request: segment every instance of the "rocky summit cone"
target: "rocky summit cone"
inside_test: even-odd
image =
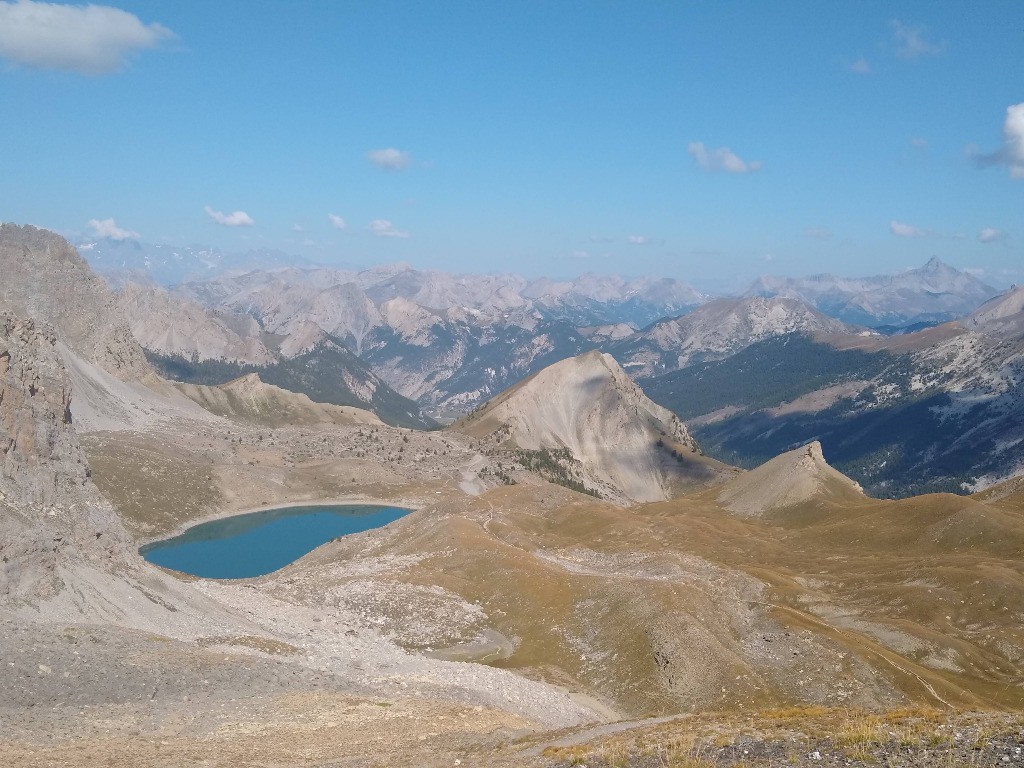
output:
[[[865,498],[860,485],[830,466],[825,460],[820,442],[814,441],[801,447],[779,455],[751,471],[729,481],[717,496],[718,503],[734,514],[746,517],[755,517],[817,501],[855,501]]]
[[[715,463],[704,457],[683,423],[670,411],[649,400],[610,355],[592,351],[554,364],[507,390],[451,427],[490,444],[532,451],[566,451],[582,470],[584,485],[606,497],[629,501],[652,501],[667,498],[680,482],[706,481],[716,476]]]

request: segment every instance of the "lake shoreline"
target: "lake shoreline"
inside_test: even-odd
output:
[[[412,513],[424,507],[424,503],[407,500],[386,501],[378,498],[357,494],[323,500],[308,500],[266,504],[238,510],[216,512],[180,524],[173,529],[158,536],[135,539],[135,547],[137,551],[147,546],[179,536],[190,529],[203,524],[232,517],[273,510],[312,506],[335,506],[360,505],[390,507],[405,509]]]
[[[139,547],[138,554],[149,564],[203,579],[232,580],[258,578],[282,569],[330,541],[384,527],[411,514],[415,510],[391,504],[361,502],[292,504],[265,508],[195,523],[179,534],[154,541]]]

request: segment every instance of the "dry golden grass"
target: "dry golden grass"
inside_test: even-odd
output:
[[[939,768],[981,765],[985,749],[1009,736],[1015,742],[1024,724],[1024,717],[982,713],[955,713],[926,708],[908,708],[874,712],[841,708],[793,707],[740,715],[732,712],[706,713],[663,724],[644,726],[567,747],[550,747],[542,752],[545,758],[577,764],[627,765],[650,764],[691,768],[703,768],[718,765],[716,758],[722,748],[759,742],[783,745],[794,762],[816,748],[833,749],[864,766],[879,763],[879,756],[920,752]],[[952,749],[957,741],[961,749]]]
[[[93,473],[92,477],[100,491],[112,502],[131,532],[144,537],[155,536],[170,532],[184,522],[215,512],[222,498],[209,462],[190,454],[188,450],[168,448],[163,441],[139,434],[126,432],[108,433],[83,435],[81,441]]]

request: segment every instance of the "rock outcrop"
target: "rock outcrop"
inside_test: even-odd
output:
[[[0,311],[0,554],[0,599],[30,600],[55,594],[60,589],[59,562],[69,559],[80,560],[107,559],[125,546],[125,533],[115,514],[90,480],[89,470],[72,423],[70,383],[57,349],[56,332],[45,325]]]
[[[58,338],[84,360],[98,366],[121,380],[142,380],[153,373],[141,347],[134,337],[113,293],[65,239],[51,232],[30,226],[1,224],[0,232],[0,305],[19,315],[52,325]]]
[[[757,517],[773,511],[796,507],[813,501],[859,501],[865,499],[861,486],[833,468],[825,461],[820,442],[814,441],[806,445],[773,458],[755,469],[729,481],[717,496],[718,502],[730,512],[745,517]]]

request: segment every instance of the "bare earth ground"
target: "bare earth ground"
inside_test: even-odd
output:
[[[263,506],[331,499],[378,500],[419,510],[393,525],[327,544],[288,568],[260,579],[223,583],[177,576],[179,587],[223,611],[205,627],[192,606],[171,607],[160,632],[131,624],[67,623],[5,618],[0,627],[0,765],[624,765],[991,765],[1019,760],[1020,721],[997,711],[1019,711],[1024,701],[1023,512],[1014,496],[984,502],[945,496],[837,507],[815,502],[763,519],[739,520],[720,509],[711,490],[662,503],[622,508],[519,474],[515,486],[496,486],[480,445],[461,435],[353,425],[269,428],[235,422],[179,420],[148,431],[98,431],[82,437],[98,487],[113,501],[139,544],[201,520]],[[685,716],[613,733],[586,723]]]

